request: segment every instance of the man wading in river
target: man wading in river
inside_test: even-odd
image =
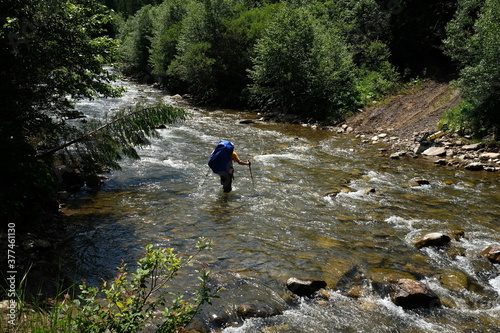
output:
[[[232,190],[232,181],[234,177],[233,161],[241,165],[249,165],[250,167],[251,162],[249,161],[245,162],[240,160],[240,159],[236,152],[234,152],[234,147],[232,143],[226,140],[220,140],[212,153],[210,158],[208,164],[212,171],[220,176],[223,187],[224,192],[227,193]]]

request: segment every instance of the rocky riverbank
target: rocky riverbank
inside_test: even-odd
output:
[[[335,130],[339,132],[352,134],[364,140],[364,142],[381,146],[380,151],[391,158],[396,159],[406,156],[417,158],[425,158],[438,165],[473,170],[500,171],[500,145],[493,143],[477,143],[466,137],[462,137],[453,133],[445,133],[441,136],[432,140],[425,140],[418,142],[427,133],[439,132],[439,123],[447,110],[456,106],[460,101],[457,89],[451,88],[449,84],[428,80],[403,95],[394,96],[384,103],[377,103],[360,111]]]

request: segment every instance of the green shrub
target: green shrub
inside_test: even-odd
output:
[[[498,137],[500,133],[500,116],[498,110],[500,106],[500,67],[498,59],[500,58],[500,23],[498,19],[500,15],[500,3],[496,0],[461,0],[455,17],[447,26],[448,37],[445,41],[446,48],[448,55],[458,62],[462,68],[457,82],[460,88],[461,97],[465,100],[459,108],[451,112],[456,120],[460,120],[460,126],[466,126],[468,131],[477,136],[492,134]],[[458,118],[456,113],[461,113]]]
[[[137,332],[148,326],[157,325],[157,332],[174,332],[191,322],[194,316],[201,311],[200,307],[215,298],[218,291],[210,285],[209,271],[204,264],[201,269],[195,271],[199,274],[200,286],[188,300],[182,293],[169,290],[169,284],[181,269],[186,269],[198,253],[211,247],[211,242],[202,238],[198,241],[196,254],[185,258],[180,257],[172,248],[155,248],[151,245],[146,246],[145,256],[139,260],[135,272],[128,272],[126,263],[120,266],[116,277],[108,282],[104,281],[100,288],[87,285],[85,282],[79,286],[80,290],[79,296],[73,299],[68,292],[61,292],[59,299],[49,301],[50,308],[42,307],[38,301],[32,307],[22,299],[22,292],[18,292],[19,297],[16,301],[18,305],[17,313],[19,319],[14,332],[36,332],[40,333],[53,332],[118,332],[126,333]],[[0,325],[7,326],[1,321]]]
[[[355,71],[352,61],[352,56],[337,31],[325,25],[319,20],[314,18],[311,13],[303,8],[298,9],[286,8],[277,14],[275,18],[268,26],[256,47],[256,54],[250,74],[253,83],[250,88],[253,101],[260,107],[266,109],[272,109],[320,120],[337,121],[346,115],[354,106],[357,98],[354,83]]]

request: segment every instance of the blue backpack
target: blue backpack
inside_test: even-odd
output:
[[[229,172],[231,163],[231,159],[233,151],[234,151],[234,147],[232,143],[226,140],[220,140],[209,159],[208,164],[214,173],[218,174],[222,172],[223,173]]]

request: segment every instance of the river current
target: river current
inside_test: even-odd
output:
[[[347,135],[304,126],[258,121],[256,114],[230,110],[194,108],[187,103],[179,102],[192,114],[188,120],[159,130],[162,138],[153,140],[152,145],[140,150],[141,161],[123,160],[121,171],[113,171],[102,190],[84,189],[68,202],[66,212],[73,221],[68,232],[73,234],[64,257],[73,278],[95,284],[114,275],[122,260],[133,262],[140,258],[145,245],[172,247],[182,254],[191,254],[199,237],[205,237],[214,241],[213,250],[199,258],[209,266],[215,281],[224,287],[214,305],[206,307],[198,320],[215,332],[235,333],[252,332],[498,332],[500,328],[500,266],[480,257],[479,253],[490,245],[500,245],[500,183],[498,174],[436,167],[430,160],[405,158],[394,160],[379,152],[379,147]],[[402,310],[376,288],[383,283],[405,277],[419,279],[440,297],[444,306],[428,310]],[[224,194],[219,179],[209,171],[206,161],[220,138],[232,141],[241,159],[252,161],[251,172],[248,166],[236,165],[233,192]],[[121,81],[128,90],[122,98],[80,102],[77,108],[91,117],[98,117],[104,112],[127,103],[162,98],[176,102],[171,97],[149,87]],[[321,302],[305,299],[289,302],[284,285],[289,277],[325,280],[328,284],[329,299]],[[412,241],[428,232],[450,232],[462,229],[466,236],[445,249],[432,248],[416,249]],[[241,319],[234,317],[234,308],[243,303],[269,304],[280,310],[281,314],[267,318]],[[182,273],[175,288],[192,290],[197,280],[192,272]],[[361,291],[356,298],[347,296],[344,288],[361,279]],[[230,323],[229,327],[217,326],[212,318],[222,318]],[[424,177],[430,184],[416,187],[415,181]],[[245,125],[241,120],[254,120]]]

